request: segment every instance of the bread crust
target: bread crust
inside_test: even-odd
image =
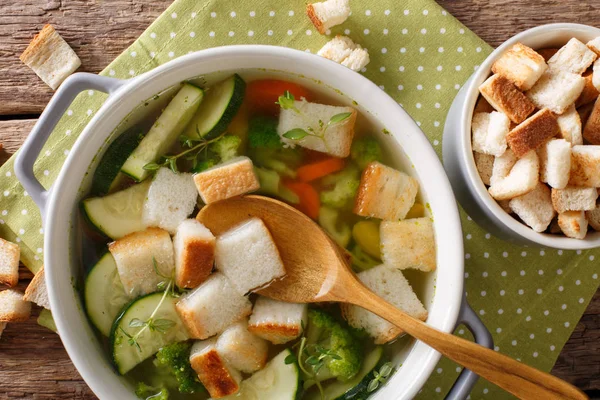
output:
[[[34,302],[39,306],[50,310],[50,305],[48,299],[47,290],[45,280],[45,271],[44,266],[37,272],[32,280],[26,289],[23,299],[26,301]]]
[[[582,75],[585,80],[585,85],[583,90],[581,94],[575,103],[575,107],[580,107],[593,102],[597,99],[600,93],[596,88],[593,83],[593,74],[591,70],[588,70]]]
[[[7,265],[4,265],[1,267],[5,267],[10,270],[4,274],[0,274],[0,284],[4,284],[10,287],[14,287],[18,284],[19,276],[18,272],[20,255],[20,247],[16,244],[5,240],[0,237],[0,253],[3,253],[3,257],[1,257],[6,259]]]
[[[24,52],[20,55],[20,59],[23,63],[28,64],[46,44],[46,43],[50,38],[56,32],[53,26],[49,24],[46,24],[41,31],[36,34]]]
[[[516,87],[521,90],[527,90],[531,88],[547,68],[544,58],[534,50],[520,43],[516,43],[497,60],[491,67],[493,73],[500,75],[513,82]],[[539,68],[537,71],[530,67],[530,63],[536,64]],[[528,59],[529,63],[523,62],[523,59]]]
[[[197,373],[199,379],[208,391],[212,398],[219,398],[239,392],[239,384],[230,372],[224,361],[215,349],[211,350],[191,358],[190,362],[192,367]]]
[[[322,22],[318,17],[312,4],[308,4],[306,8],[306,11],[307,15],[315,27],[319,32],[321,34],[325,34],[326,29],[324,27]]]
[[[189,238],[185,240],[184,247],[178,267],[176,281],[177,287],[190,289],[197,287],[207,279],[211,273],[214,264],[215,244],[214,239],[210,242],[205,239]]]
[[[294,325],[287,325],[275,323],[266,322],[253,325],[249,324],[248,326],[248,330],[257,336],[269,341],[274,344],[283,344],[295,339],[301,334],[301,327]]]
[[[558,224],[563,233],[568,237],[579,239],[584,239],[587,233],[588,224],[583,211],[567,211],[558,215]]]
[[[260,185],[253,169],[253,165],[250,159],[246,158],[229,164],[224,164],[194,175],[193,179],[203,201],[207,204],[248,193],[259,189]]]
[[[530,151],[536,149],[549,139],[560,134],[560,128],[554,114],[549,109],[544,109],[539,111],[512,130],[507,136],[508,145],[517,157],[522,157]]]
[[[485,98],[496,110],[504,113],[514,122],[518,124],[522,122],[535,110],[535,106],[531,100],[516,88],[514,84],[505,77],[498,75],[491,75],[479,88],[480,92]]]
[[[600,155],[597,157],[576,151],[579,146],[575,146],[575,151],[571,151],[571,168],[570,172],[569,185],[573,186],[592,187],[600,187]]]
[[[600,145],[600,98],[598,98],[595,103],[585,124],[583,132],[583,137],[589,142],[594,145]]]

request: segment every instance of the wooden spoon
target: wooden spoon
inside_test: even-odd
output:
[[[360,306],[386,319],[413,337],[422,341],[457,363],[471,370],[521,399],[588,399],[582,391],[564,381],[480,345],[440,331],[412,317],[380,298],[360,282],[350,268],[342,251],[314,221],[291,206],[276,200],[260,196],[251,195],[214,203],[203,208],[196,218],[217,236],[251,217],[261,218],[270,231],[276,243],[286,269],[286,275],[257,292],[262,295],[283,301],[301,303],[324,302],[344,302]]]

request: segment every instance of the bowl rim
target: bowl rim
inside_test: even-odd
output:
[[[484,61],[470,79],[465,91],[464,99],[459,118],[461,135],[459,141],[461,150],[460,161],[465,167],[468,183],[480,201],[486,207],[496,220],[517,235],[522,237],[529,241],[543,246],[560,249],[571,250],[589,249],[600,247],[600,232],[588,234],[584,240],[536,232],[510,215],[492,198],[480,177],[474,160],[471,137],[471,123],[475,105],[479,94],[479,86],[490,76],[491,66],[506,50],[517,42],[521,42],[526,45],[532,39],[547,35],[549,32],[570,34],[571,37],[577,37],[584,34],[593,34],[600,37],[600,29],[583,24],[565,23],[553,23],[532,28],[515,35],[498,46]]]
[[[461,222],[450,184],[439,159],[426,137],[414,121],[395,101],[368,79],[332,61],[301,51],[276,46],[254,45],[238,45],[206,49],[180,57],[130,80],[104,103],[84,129],[68,156],[50,193],[46,214],[46,240],[44,246],[46,257],[48,289],[50,302],[56,314],[56,323],[67,352],[83,378],[99,398],[114,398],[115,393],[123,394],[122,398],[134,398],[129,391],[129,396],[120,388],[108,387],[107,382],[115,383],[118,378],[104,360],[95,360],[85,356],[92,350],[94,338],[88,337],[89,323],[80,329],[71,329],[81,322],[83,311],[77,290],[71,283],[71,269],[64,264],[67,259],[73,265],[78,262],[72,260],[72,235],[70,231],[73,218],[73,203],[76,209],[77,194],[86,170],[98,149],[94,143],[107,138],[113,130],[94,136],[101,128],[116,127],[122,118],[113,123],[110,119],[123,114],[154,94],[181,81],[181,77],[193,67],[198,68],[211,63],[222,63],[228,56],[235,66],[241,59],[254,60],[260,59],[294,63],[287,71],[304,68],[303,74],[313,77],[328,71],[331,82],[353,82],[352,90],[360,94],[361,104],[377,104],[377,110],[391,110],[395,112],[374,114],[385,126],[392,125],[382,121],[399,121],[393,124],[403,124],[403,130],[395,129],[392,134],[398,142],[402,140],[411,146],[401,146],[415,167],[422,189],[426,193],[435,217],[437,264],[435,293],[429,306],[430,316],[428,323],[447,333],[454,329],[460,311],[463,290],[464,258]],[[419,368],[401,368],[384,388],[378,391],[374,399],[413,398],[429,378],[441,354],[421,342],[415,341],[403,365],[415,365]],[[442,240],[441,231],[452,240]],[[376,98],[377,102],[367,103],[370,97]],[[424,179],[435,177],[435,183]],[[227,69],[240,70],[239,65]],[[365,106],[371,113],[375,108]],[[80,168],[84,160],[87,168]],[[207,73],[218,70],[214,67]],[[191,77],[199,74],[184,75]]]

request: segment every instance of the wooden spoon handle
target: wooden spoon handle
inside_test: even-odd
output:
[[[399,327],[413,337],[424,342],[444,355],[521,399],[562,399],[589,399],[582,391],[566,382],[549,374],[533,368],[504,355],[464,339],[440,331],[408,315],[376,296],[366,288],[357,288],[351,302],[371,311]]]

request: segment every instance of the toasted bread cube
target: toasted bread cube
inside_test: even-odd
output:
[[[568,186],[563,189],[552,189],[552,202],[555,210],[560,213],[563,213],[567,211],[586,211],[596,209],[596,201],[598,197],[598,191],[594,188],[585,188]]]
[[[473,135],[473,148],[476,152],[498,156],[502,155],[506,151],[507,145],[506,137],[509,131],[510,125],[510,119],[504,114],[495,111],[489,114],[483,113],[478,113],[474,115],[472,123]]]
[[[2,334],[5,329],[7,325],[7,323],[5,322],[0,322],[0,339],[2,335]]]
[[[600,61],[596,60],[593,65],[592,72],[591,76],[592,84],[596,90],[600,90]]]
[[[233,325],[228,328],[218,337],[216,346],[217,350],[229,363],[234,368],[245,373],[252,373],[263,368],[266,364],[269,347],[268,342],[252,333],[248,329],[248,324],[245,319]]]
[[[588,42],[586,45],[587,47],[599,56],[600,56],[600,37],[596,37],[596,38],[589,41]]]
[[[183,295],[175,306],[182,320],[185,324],[191,337],[199,339],[205,339],[222,332],[232,324],[248,316],[252,310],[252,304],[246,296],[240,295],[225,275],[217,272],[213,274],[202,284],[194,290]]]
[[[540,109],[548,108],[551,111],[559,115],[565,112],[580,96],[585,86],[585,80],[582,76],[565,71],[549,69],[526,94],[536,107]]]
[[[594,102],[577,108],[577,111],[580,117],[582,125],[584,128],[586,124],[593,111],[596,102]],[[583,144],[583,142],[579,144]]]
[[[260,288],[274,280],[285,276],[285,269],[276,245],[268,229],[260,218],[252,218],[226,232],[217,238],[215,256],[216,268],[224,274],[238,291],[242,295],[254,289]]]
[[[519,159],[512,151],[513,150],[508,149],[502,156],[494,158],[492,169],[492,174],[490,177],[490,186],[494,186],[497,182],[498,183],[502,180],[507,177],[514,166]]]
[[[115,260],[118,272],[125,291],[130,298],[132,298],[151,293],[157,290],[157,285],[165,280],[164,276],[170,277],[174,268],[174,255],[173,244],[169,233],[165,230],[157,228],[147,228],[146,230],[132,233],[120,239],[109,244],[108,248]]]
[[[436,267],[436,249],[433,225],[431,221],[427,216],[422,218],[414,218],[401,221],[383,221],[380,226],[381,250],[382,260],[385,264],[398,269],[407,269],[412,268],[424,271],[433,271]]]
[[[20,251],[19,245],[0,238],[0,283],[5,284],[11,287],[18,285],[19,276],[18,269],[19,269]]]
[[[540,150],[538,154],[540,162],[540,173],[541,181],[547,183],[553,188],[560,189],[564,189],[569,182],[571,166],[571,145],[565,139],[552,139],[541,146]]]
[[[515,87],[513,83],[503,76],[497,75],[491,75],[479,88],[480,92],[483,96],[494,109],[507,115],[513,122],[518,124],[524,121],[535,109],[535,105],[522,93]]]
[[[181,288],[194,288],[198,286],[207,279],[211,272],[214,264],[214,257],[216,240],[211,231],[195,219],[189,219],[182,222],[178,227],[177,232],[173,239],[175,254],[176,285]]]
[[[567,237],[578,239],[584,239],[587,233],[588,226],[588,222],[585,216],[584,211],[567,211],[559,214],[558,219],[558,223],[561,230]]]
[[[596,59],[598,55],[592,51],[583,43],[576,38],[572,38],[553,56],[548,61],[549,70],[560,70],[575,74],[581,75]]]
[[[325,44],[317,53],[318,55],[343,65],[355,71],[359,71],[368,64],[370,60],[368,51],[352,41],[351,39],[346,36],[338,35]]]
[[[144,204],[144,208],[142,217],[145,225],[162,228],[173,234],[176,232],[178,225],[192,213],[197,203],[198,194],[192,178],[192,174],[186,173],[175,173],[167,168],[160,168],[153,178]]]
[[[192,346],[190,356],[190,363],[195,372],[198,374],[198,378],[207,390],[210,396],[215,399],[238,393],[242,378],[241,373],[229,364],[216,348],[217,338],[211,339],[197,342]]]
[[[582,75],[585,80],[584,88],[581,94],[575,103],[575,107],[579,107],[593,102],[597,99],[600,93],[594,83],[594,76],[593,71],[588,70]],[[596,65],[597,61],[593,64]]]
[[[379,218],[385,220],[396,220],[403,219],[414,204],[418,190],[418,181],[406,174],[384,165],[378,162],[371,162],[365,169],[362,174],[354,208],[354,213],[361,216]]]
[[[482,95],[479,95],[479,96],[474,109],[474,113],[488,113],[488,114],[494,111],[496,111]]]
[[[521,157],[533,150],[535,150],[543,144],[549,139],[560,134],[560,128],[557,120],[553,113],[546,109],[542,109],[512,130],[508,134],[506,138],[507,142],[511,149],[517,157]]]
[[[194,175],[194,182],[202,200],[205,204],[209,204],[258,190],[260,188],[260,184],[254,170],[252,161],[248,157],[240,156],[206,170],[200,173]]]
[[[511,209],[520,219],[537,232],[544,232],[548,227],[556,214],[552,204],[551,195],[551,190],[544,184],[540,182],[533,191],[521,196],[511,199],[509,205]]]
[[[20,57],[21,61],[29,67],[50,87],[54,90],[58,88],[60,84],[80,66],[81,62],[76,54],[67,43],[55,30],[52,25],[47,24],[34,38]]]
[[[329,0],[306,5],[306,13],[315,27],[321,34],[325,34],[326,31],[332,27],[343,23],[347,19],[350,14],[349,0]]]
[[[351,107],[333,106],[309,102],[302,100],[295,100],[294,105],[298,112],[293,109],[281,109],[277,131],[281,138],[282,142],[292,145],[298,145],[305,148],[329,154],[336,157],[347,157],[350,153],[350,149],[354,134],[354,129],[357,113],[356,109]],[[298,140],[290,139],[285,137],[286,133],[294,129],[302,129],[306,131],[310,129],[316,132],[323,132],[323,139],[312,135],[308,135]],[[332,124],[325,131],[324,128],[333,116],[342,114],[349,113],[348,117],[338,123]]]
[[[511,208],[510,207],[510,200],[498,200],[497,202],[500,207],[507,213],[509,214],[513,214],[513,212]]]
[[[0,291],[0,322],[22,322],[29,319],[31,311],[31,303],[23,299],[24,294],[19,291],[11,289]]]
[[[400,270],[396,269],[395,266],[381,265],[356,274],[360,281],[382,298],[408,314],[422,321],[427,319],[427,311]],[[376,344],[384,344],[398,337],[404,331],[382,318],[358,306],[342,303],[341,308],[343,316],[351,326],[357,329],[364,329],[374,340]]]
[[[571,154],[571,164],[569,185],[587,187],[600,187],[600,146],[588,145],[581,145],[579,146],[573,146]]]
[[[544,49],[539,49],[538,48],[537,53],[543,57],[546,62],[548,62],[549,59],[557,53],[559,49],[557,48],[542,48]]]
[[[536,153],[532,151],[516,161],[516,162],[506,177],[502,178],[502,175],[495,178],[493,174],[491,180],[491,185],[488,191],[493,198],[497,200],[505,200],[524,195],[535,189],[539,180],[539,161]],[[502,157],[498,157],[494,164],[494,170],[497,170],[496,166],[496,162],[503,162]]]
[[[303,333],[303,327],[307,322],[307,304],[289,303],[259,296],[256,301],[251,315],[249,321],[248,330],[258,336],[275,344],[284,344],[297,338]]]
[[[48,297],[47,289],[45,281],[45,272],[44,266],[37,272],[32,280],[26,289],[23,299],[30,302],[34,303],[43,308],[50,310],[50,303]]]
[[[600,145],[600,96],[594,104],[590,114],[584,126],[583,137],[589,142],[594,145]]]
[[[488,186],[490,185],[490,179],[492,175],[493,171],[493,166],[495,157],[491,155],[474,152],[473,154],[474,156],[476,166],[483,183]]]
[[[532,49],[520,43],[516,43],[497,60],[491,67],[493,72],[508,79],[515,84],[517,88],[524,91],[530,89],[546,70],[548,67],[543,57]]]
[[[598,205],[595,209],[591,210],[585,212],[589,225],[595,230],[599,232],[600,232],[600,208]]]
[[[575,107],[576,106],[571,106],[562,114],[557,116],[557,121],[559,126],[560,132],[559,136],[568,141],[572,146],[577,145],[583,144],[582,129],[582,124],[580,116]]]

